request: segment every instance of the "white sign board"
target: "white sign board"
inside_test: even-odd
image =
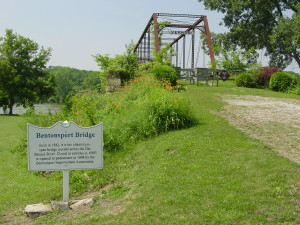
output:
[[[68,170],[103,169],[103,123],[90,127],[82,127],[73,122],[60,122],[55,123],[52,127],[39,127],[29,124],[28,123],[27,130],[28,152],[28,169],[32,171],[45,171]]]

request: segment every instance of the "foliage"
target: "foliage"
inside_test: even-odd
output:
[[[269,85],[270,88],[275,91],[284,92],[288,90],[288,89],[292,89],[296,87],[297,83],[297,78],[294,76],[288,73],[284,72],[275,72],[271,77]]]
[[[158,80],[170,82],[171,86],[176,86],[177,84],[178,76],[177,72],[172,66],[161,64],[155,64],[151,72]]]
[[[152,48],[152,53],[154,57],[154,62],[142,63],[143,66],[140,68],[145,71],[146,68],[149,73],[155,65],[165,65],[172,66],[172,64],[171,60],[173,55],[174,55],[174,51],[168,43],[164,43],[161,41],[162,35],[164,33],[160,32],[168,25],[172,23],[169,21],[161,21],[157,23],[158,35],[158,41],[159,51],[157,52],[155,40],[155,31],[154,33],[155,26],[151,26],[150,29],[151,34],[153,42],[151,42]]]
[[[244,49],[250,49],[253,47],[256,49],[266,49],[266,54],[270,56],[271,60],[270,65],[284,69],[294,58],[300,67],[299,48],[299,29],[300,21],[299,10],[300,4],[298,0],[292,0],[288,1],[284,0],[275,1],[271,0],[246,1],[242,0],[228,0],[224,1],[208,0],[198,0],[199,2],[203,2],[206,8],[210,10],[216,10],[226,15],[223,18],[224,25],[229,28],[229,32],[224,34],[231,45],[235,46],[239,46]]]
[[[272,75],[276,72],[281,72],[282,70],[276,67],[263,67],[262,69],[261,67],[261,72],[258,74],[257,75],[255,79],[255,83],[257,87],[269,87],[269,82]]]
[[[156,92],[152,95],[148,106],[147,111],[148,119],[152,127],[155,131],[155,133],[160,133],[183,128],[186,128],[192,125],[194,121],[191,115],[191,111],[190,107],[189,102],[183,99],[177,98],[170,93],[166,95],[162,95],[163,93]]]
[[[201,123],[188,129],[170,132],[144,141],[132,146],[126,151],[110,153],[105,152],[105,167],[101,170],[76,171],[70,175],[70,182],[73,176],[80,181],[79,187],[84,182],[89,182],[83,191],[95,193],[102,203],[96,204],[86,213],[65,213],[59,217],[51,215],[34,219],[35,224],[99,224],[105,220],[105,224],[253,224],[299,224],[300,215],[297,211],[297,203],[294,199],[299,199],[299,165],[280,156],[262,142],[249,137],[244,133],[228,124],[226,120],[214,113],[223,109],[224,103],[219,96],[238,95],[249,95],[269,97],[290,97],[286,94],[258,89],[237,88],[233,86],[208,87],[204,86],[200,88],[192,85],[188,91],[182,94],[192,102],[194,114]],[[56,181],[35,176],[35,182],[25,166],[22,170],[17,166],[18,160],[11,160],[10,164],[3,162],[8,168],[3,168],[3,182],[7,185],[2,185],[0,195],[6,196],[11,204],[0,204],[3,213],[20,208],[27,204],[29,198],[36,202],[48,202],[52,200],[59,201],[61,197],[61,179]],[[78,199],[78,194],[74,194],[72,190],[77,189],[77,185],[72,181],[70,185],[70,199]],[[86,173],[89,180],[78,179]],[[10,180],[14,188],[6,188]],[[33,184],[36,190],[32,195]],[[295,98],[300,99],[298,96],[289,96]],[[15,186],[15,180],[20,181]],[[2,145],[6,146],[6,139]],[[110,212],[117,212],[113,216]],[[14,217],[15,224],[18,217]],[[121,208],[122,212],[118,213]]]
[[[261,73],[262,69],[262,68],[261,64],[257,63],[253,64],[252,64],[251,68],[250,66],[249,69],[248,68],[247,73],[249,73],[253,75],[255,77],[256,77]]]
[[[271,37],[270,35],[271,43],[273,48],[273,52],[271,55],[271,64],[274,65],[278,64],[283,66],[285,62],[290,62],[293,57],[300,67],[300,33],[299,29],[300,25],[300,4],[298,0],[298,4],[291,4],[294,12],[291,17],[286,17],[282,16],[279,21],[277,25],[273,30]]]
[[[103,122],[105,126],[104,135],[105,151],[115,151],[123,149],[125,145],[131,142],[135,142],[144,138],[152,137],[158,134],[171,130],[185,128],[190,126],[196,122],[191,112],[191,108],[188,102],[184,98],[180,97],[180,93],[171,91],[165,88],[166,83],[156,80],[153,76],[145,75],[137,78],[128,85],[116,92],[109,95],[100,94],[92,90],[87,90],[76,94],[69,98],[63,111],[51,117],[47,116],[35,116],[31,119],[31,123],[40,126],[49,126],[59,120],[66,120],[73,121],[82,126],[90,126]]]
[[[54,78],[52,75],[45,73],[45,68],[50,56],[51,49],[40,48],[38,44],[31,40],[15,33],[8,28],[4,38],[0,38],[0,104],[4,109],[9,108],[9,114],[13,113],[13,107],[16,102],[24,107],[32,106],[34,102],[48,98],[54,91]]]
[[[104,122],[106,129],[104,133],[105,137],[105,149],[109,151],[122,149],[126,143],[132,141],[134,142],[143,138],[150,137],[166,131],[190,126],[193,122],[193,118],[191,115],[190,108],[187,102],[176,94],[165,89],[163,84],[157,81],[150,76],[142,76],[133,81],[130,85],[116,93],[108,96],[98,95],[87,95],[86,93],[82,95],[77,95],[72,98],[72,108],[67,114],[73,121],[77,121],[79,124],[90,125],[102,121]],[[88,103],[88,105],[83,105]]]
[[[150,73],[153,68],[155,64],[154,62],[145,62],[143,63],[139,63],[138,70],[138,74],[141,74]]]
[[[66,102],[65,107],[63,111],[64,116],[68,117],[70,121],[73,121],[84,126],[91,126],[96,124],[99,122],[97,116],[97,112],[103,110],[103,108],[107,106],[108,102],[108,98],[104,95],[100,94],[93,90],[86,90],[70,96]]]
[[[55,95],[51,97],[50,101],[59,103],[63,103],[67,95],[71,92],[75,93],[81,90],[88,89],[94,89],[99,91],[100,85],[100,80],[98,72],[93,71],[81,70],[73,68],[67,67],[56,66],[52,66],[47,69],[48,73],[52,74],[55,78],[56,87],[55,88]]]
[[[228,70],[233,70],[244,71],[251,67],[251,63],[256,63],[256,59],[258,54],[252,49],[251,49],[247,51],[235,50],[229,51],[223,50],[221,59],[219,59],[219,68],[225,69]]]
[[[132,79],[136,76],[136,72],[138,68],[137,55],[133,50],[134,50],[134,45],[135,44],[131,43],[128,45],[126,45],[126,52],[121,55],[116,55],[116,56],[112,58],[108,55],[104,55],[98,54],[94,57],[100,68],[101,84],[102,88],[101,90],[103,93],[106,88],[107,82],[107,78],[120,78],[121,82],[121,85],[125,85],[125,83]]]
[[[297,85],[297,86],[293,88],[289,88],[287,91],[287,93],[291,94],[300,95],[300,85]]]
[[[162,42],[162,34],[164,33],[160,32],[168,25],[172,23],[169,21],[161,21],[157,23],[158,35],[158,45],[160,50],[161,51],[157,52],[155,40],[155,26],[151,26],[150,28],[151,30],[151,34],[153,42],[151,44],[153,48],[152,53],[154,57],[154,60],[156,63],[165,64],[171,65],[171,61],[172,49],[171,49],[169,44],[163,43]]]
[[[161,47],[159,52],[155,52],[154,55],[154,62],[157,64],[169,65],[170,66],[172,65],[171,60],[171,59],[173,55],[173,49],[168,45],[164,47]]]
[[[255,82],[254,82],[255,80],[253,75],[249,73],[245,72],[246,73],[242,73],[237,76],[236,80],[236,84],[238,87],[242,87],[253,88],[255,86]]]
[[[251,48],[248,50],[243,50],[238,48],[230,43],[227,38],[225,34],[211,33],[212,40],[213,44],[213,50],[215,54],[216,58],[214,64],[220,69],[232,70],[245,71],[249,69],[257,64],[257,59],[258,55],[255,49]],[[209,55],[208,49],[207,40],[202,33],[202,49]]]
[[[297,79],[300,85],[300,74],[292,71],[284,71],[291,74],[295,76]]]

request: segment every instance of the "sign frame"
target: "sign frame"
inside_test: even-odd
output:
[[[33,171],[53,171],[76,170],[103,169],[103,122],[90,127],[82,127],[71,121],[60,121],[49,127],[40,127],[27,123],[27,130],[28,164],[28,170]]]
[[[40,127],[27,123],[27,138],[28,170],[33,171],[63,171],[63,202],[69,202],[69,175],[70,170],[103,169],[103,122],[90,127],[82,127],[71,121],[60,121],[49,127]],[[76,167],[78,166],[75,162],[75,166],[68,167],[66,163],[64,167],[44,168],[46,167],[38,168],[34,167],[33,162],[37,163],[38,156],[46,156],[43,161],[48,159],[48,163],[51,163],[60,159],[54,152],[59,152],[60,149],[62,155],[69,155],[68,151],[71,151],[70,157],[74,158],[73,154],[77,152],[80,156],[80,151],[85,151],[82,157],[87,160],[86,152],[89,158],[95,159],[98,164],[95,167],[93,163],[91,166]],[[76,146],[74,148],[74,143],[70,142],[66,143],[61,140],[71,140],[68,138],[75,138],[86,141],[84,145],[86,144],[85,148],[81,148]],[[52,140],[46,144],[41,142],[44,140]],[[94,137],[100,139],[97,141],[92,141]],[[57,143],[53,143],[53,140],[58,141]],[[37,143],[32,142],[38,139]],[[84,139],[91,139],[90,142]],[[96,149],[99,149],[98,155]],[[65,160],[60,162],[66,162]],[[61,139],[60,142],[58,140]],[[51,147],[53,148],[46,148]]]

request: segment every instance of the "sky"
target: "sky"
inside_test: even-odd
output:
[[[209,25],[211,32],[217,33],[224,32],[228,29],[220,25],[223,15],[215,11],[209,11],[204,8],[203,4],[195,0],[85,0],[0,0],[0,36],[5,36],[5,29],[12,29],[16,33],[29,38],[46,48],[52,48],[52,54],[48,66],[65,66],[88,70],[100,70],[97,64],[94,60],[93,55],[100,54],[108,54],[112,56],[118,54],[122,54],[125,50],[125,45],[132,41],[136,43],[153,13],[175,13],[186,14],[207,15]]]

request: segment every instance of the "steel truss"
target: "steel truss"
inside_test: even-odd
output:
[[[207,40],[209,53],[211,62],[214,62],[214,53],[212,49],[212,42],[207,17],[202,15],[179,14],[159,13],[154,13],[147,24],[134,50],[138,55],[139,62],[146,62],[153,61],[153,54],[159,52],[161,48],[168,45],[173,48],[174,55],[172,61],[175,66],[185,69],[187,63],[189,63],[190,68],[195,68],[195,41],[198,46],[200,45],[200,35],[198,36],[197,31],[204,33]],[[187,49],[189,50],[187,55]],[[186,61],[187,58],[189,62]]]

